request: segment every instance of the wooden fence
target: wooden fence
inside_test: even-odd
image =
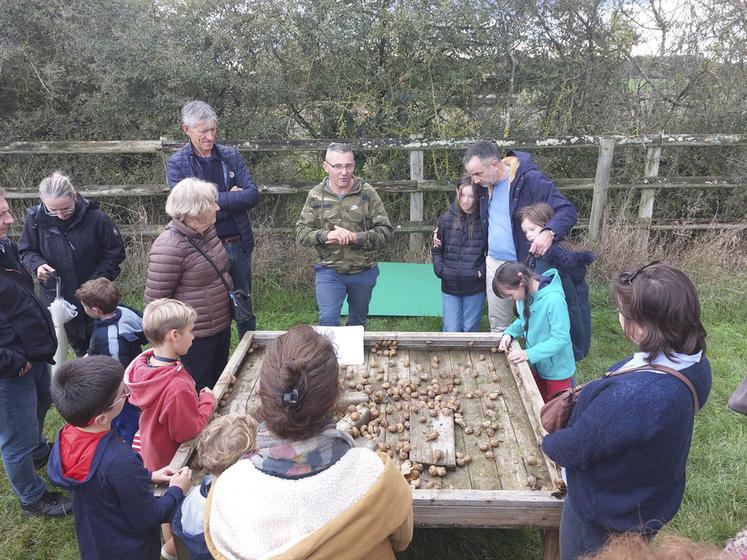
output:
[[[680,224],[656,223],[652,219],[657,192],[677,188],[712,189],[744,187],[745,177],[692,176],[688,177],[658,177],[658,171],[663,149],[683,147],[718,147],[747,145],[747,134],[670,135],[661,134],[635,137],[617,136],[578,136],[532,140],[497,140],[499,149],[554,149],[597,148],[598,156],[595,176],[582,178],[553,178],[560,190],[593,190],[591,212],[588,221],[580,220],[577,228],[588,228],[588,238],[593,244],[599,240],[604,226],[609,189],[640,189],[641,193],[638,210],[639,242],[645,248],[651,230],[693,229],[719,229],[744,228],[742,224],[709,222]],[[477,139],[428,139],[413,137],[406,139],[356,139],[347,141],[355,151],[403,150],[410,153],[410,180],[370,182],[380,192],[410,193],[410,221],[396,226],[395,231],[410,234],[411,247],[420,246],[423,233],[431,231],[435,225],[423,223],[423,193],[430,191],[449,191],[455,187],[451,182],[426,180],[424,176],[424,152],[431,150],[463,150]],[[184,142],[162,138],[156,141],[52,141],[0,143],[0,154],[125,154],[170,153],[182,146]],[[252,140],[223,142],[242,151],[308,152],[325,150],[332,139],[298,140]],[[610,182],[615,150],[618,146],[640,146],[647,153],[641,166],[642,175],[617,183]],[[142,184],[138,185],[90,185],[79,188],[85,196],[102,198],[107,197],[164,195],[169,191],[165,184]],[[271,195],[291,194],[307,191],[313,184],[303,183],[259,184],[260,192]],[[7,193],[9,198],[35,198],[35,191],[22,189]],[[156,233],[162,225],[144,229],[139,227],[139,233]]]

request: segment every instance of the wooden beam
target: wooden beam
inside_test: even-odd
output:
[[[483,138],[444,139],[438,138],[422,139],[400,138],[350,138],[346,139],[272,139],[222,140],[220,143],[235,147],[241,151],[259,152],[264,151],[286,152],[291,151],[324,151],[331,142],[341,142],[349,144],[355,151],[406,150],[463,150],[472,143]],[[183,140],[162,138],[158,140],[73,141],[29,141],[0,143],[0,154],[119,153],[155,153],[175,151],[185,145]],[[606,138],[619,146],[675,146],[682,147],[705,146],[731,146],[747,144],[747,134],[687,134],[645,135],[635,137],[621,136],[611,136]],[[500,149],[532,149],[591,148],[599,145],[602,140],[599,136],[581,135],[539,139],[506,139],[484,138],[495,142]]]
[[[500,528],[532,527],[551,528],[559,527],[563,501],[551,496],[549,492],[539,491],[481,490],[456,490],[441,489],[437,490],[413,490],[413,506],[415,525],[419,527],[455,527]]]
[[[424,152],[421,150],[413,150],[409,152],[410,160],[410,180],[415,181],[422,181],[424,178]],[[422,222],[424,215],[424,199],[423,192],[414,192],[410,194],[410,222]],[[415,252],[419,250],[423,244],[423,235],[419,233],[410,233],[409,244],[410,251]]]
[[[657,188],[646,188],[641,191],[638,212],[638,219],[640,228],[637,233],[637,244],[640,251],[647,253],[649,238],[650,227],[652,220],[656,192]],[[658,173],[662,149],[661,146],[647,149],[644,173],[644,178],[655,178]]]
[[[606,212],[607,202],[607,196],[614,153],[615,141],[609,138],[600,139],[599,153],[595,179],[589,228],[589,238],[592,243],[597,243],[600,239]]]

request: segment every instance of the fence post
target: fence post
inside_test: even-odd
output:
[[[611,138],[600,138],[599,143],[599,153],[594,184],[592,204],[588,233],[589,239],[592,243],[596,243],[600,240],[607,206],[607,196],[609,184],[615,144],[615,140]]]
[[[409,152],[410,158],[410,180],[415,181],[422,181],[424,178],[424,152],[421,150],[412,150]],[[424,200],[423,191],[410,193],[410,222],[422,222],[424,218]],[[410,233],[409,246],[411,251],[417,251],[422,248],[423,240],[423,233]],[[410,135],[410,139],[415,139],[422,138],[422,135]]]
[[[656,192],[655,188],[641,189],[638,211],[639,230],[637,242],[639,250],[647,252],[651,224]],[[662,146],[647,148],[644,178],[657,177],[661,158]]]

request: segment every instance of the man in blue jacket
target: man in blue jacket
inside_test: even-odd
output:
[[[33,279],[22,265],[17,247],[6,235],[14,220],[5,197],[5,191],[0,188],[0,447],[5,471],[12,490],[21,502],[22,511],[25,515],[62,516],[72,512],[72,501],[59,493],[47,491],[44,481],[35,470],[47,461],[51,448],[43,432],[44,419],[51,403],[49,370],[48,363],[52,362],[57,346],[57,341],[49,312],[35,296]]]
[[[501,332],[513,322],[513,301],[496,297],[491,287],[492,280],[498,267],[506,261],[524,261],[529,254],[542,256],[554,242],[568,235],[577,219],[576,209],[558,190],[556,186],[547,176],[540,172],[527,152],[509,151],[502,160],[494,142],[481,140],[468,147],[463,158],[463,164],[468,175],[483,187],[480,191],[480,211],[483,228],[488,240],[488,253],[486,259],[486,288],[491,332]],[[538,202],[546,202],[555,210],[555,214],[539,236],[530,244],[525,237],[514,215],[517,209]]]
[[[211,107],[203,101],[191,101],[182,108],[182,121],[181,128],[191,141],[168,159],[166,174],[168,184],[171,189],[181,180],[192,176],[215,184],[218,190],[217,204],[221,208],[217,213],[215,227],[229,257],[231,266],[230,273],[235,289],[241,289],[251,295],[251,258],[254,242],[249,210],[256,206],[259,200],[259,191],[238,150],[215,142],[217,129],[217,116]],[[249,330],[256,330],[256,320],[253,315],[249,320],[236,324],[240,338]]]

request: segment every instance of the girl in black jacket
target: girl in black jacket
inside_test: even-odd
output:
[[[469,175],[461,178],[458,184],[456,199],[445,213],[439,218],[437,235],[441,242],[440,247],[432,247],[432,257],[435,274],[442,280],[443,304],[443,331],[448,332],[478,332],[485,298],[485,259],[487,240],[480,221],[479,202],[479,194]]]

